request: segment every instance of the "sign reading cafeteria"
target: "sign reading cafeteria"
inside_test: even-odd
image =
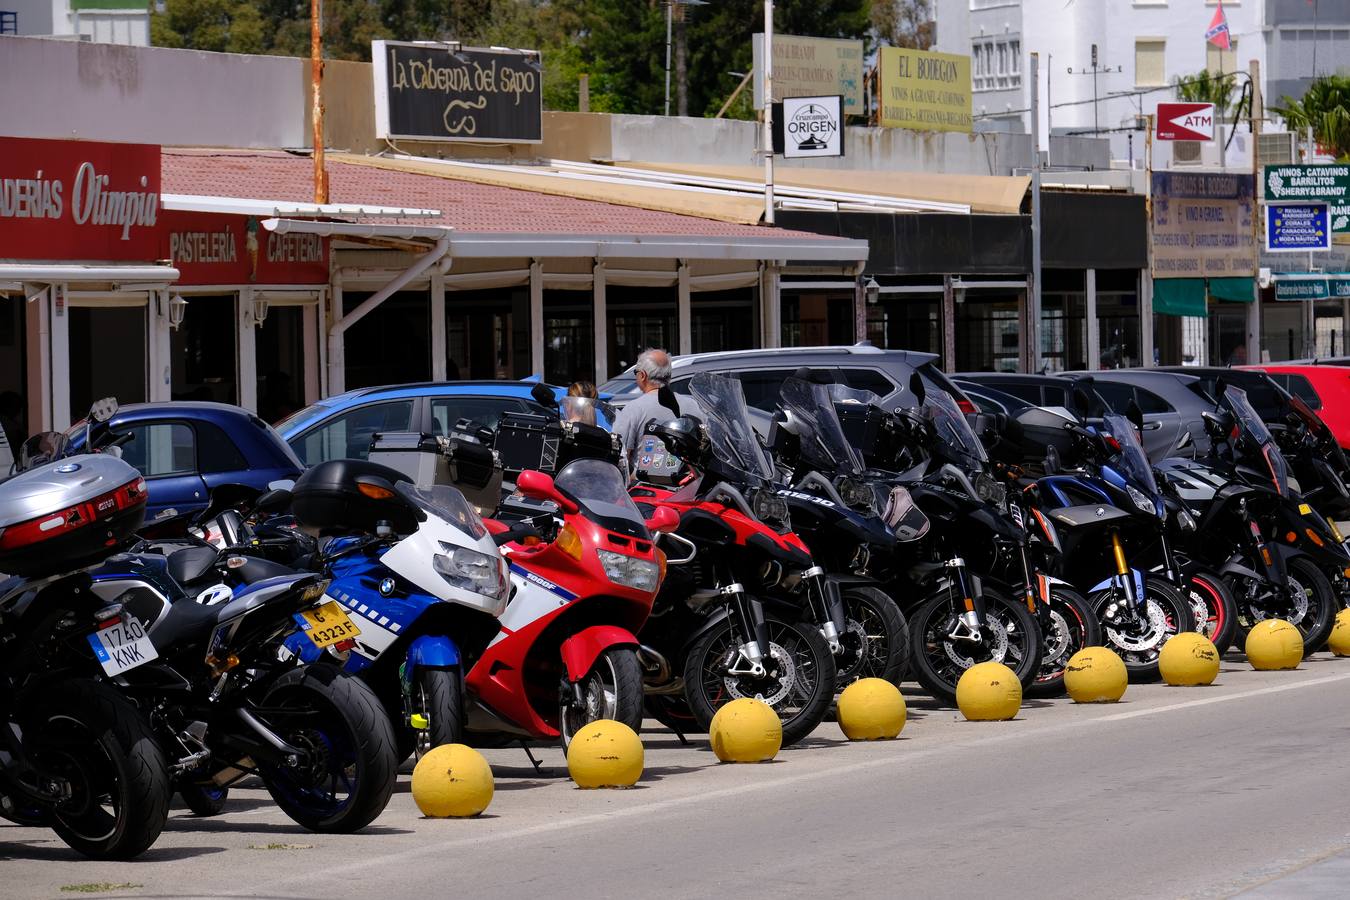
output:
[[[456,44],[443,44],[373,41],[373,78],[377,137],[426,141],[538,143],[542,141],[542,67],[538,52],[520,50],[463,48]]]
[[[775,100],[815,96],[842,95],[845,114],[863,115],[865,111],[863,96],[863,41],[853,40],[794,36],[775,33],[773,37],[773,91]],[[763,33],[757,33],[753,35],[754,108],[762,109],[764,105],[762,74],[763,70]]]
[[[160,212],[160,147],[153,145],[15,138],[0,138],[0,257],[26,260],[151,261],[158,258],[156,225]]]
[[[916,130],[970,132],[972,128],[971,60],[968,56],[883,46],[878,56],[880,120],[881,126],[906,128]]]
[[[1151,231],[1154,278],[1241,277],[1254,275],[1256,270],[1255,221],[1255,178],[1252,174],[1155,171],[1152,176],[1152,214]]]
[[[180,272],[179,285],[321,285],[329,282],[328,243],[322,236],[300,233],[280,234],[262,229],[255,217],[166,210],[161,212],[163,243],[159,256],[170,259]]]

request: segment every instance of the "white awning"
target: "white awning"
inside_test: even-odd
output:
[[[126,265],[106,264],[75,265],[70,264],[0,263],[0,282],[20,283],[25,282],[44,283],[87,282],[129,284],[143,285],[148,284],[157,285],[175,282],[180,274],[178,269],[167,265],[130,264]]]
[[[436,218],[442,215],[441,210],[352,204],[335,204],[299,203],[290,201],[176,194],[162,194],[161,199],[163,209],[174,210],[269,217],[398,218]]]

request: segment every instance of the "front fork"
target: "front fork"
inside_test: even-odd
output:
[[[960,597],[961,609],[957,615],[953,629],[949,636],[952,640],[967,640],[978,641],[982,640],[982,629],[986,622],[986,607],[978,579],[970,573],[963,558],[956,557],[946,561],[944,565],[952,574],[951,590],[955,591]]]
[[[802,578],[805,583],[813,617],[819,628],[820,632],[829,645],[832,655],[837,655],[842,652],[841,635],[846,628],[846,612],[839,586],[827,578],[825,570],[817,565],[803,571]]]
[[[1023,578],[1024,600],[1028,610],[1035,617],[1042,628],[1043,633],[1049,633],[1052,623],[1050,616],[1050,590],[1048,578],[1034,566],[1030,557],[1029,545],[1024,542],[1019,546]]]
[[[733,581],[719,590],[728,603],[729,611],[740,640],[739,646],[730,650],[725,665],[729,674],[746,675],[763,678],[766,674],[765,654],[769,652],[770,644],[762,603],[745,592],[743,585]]]

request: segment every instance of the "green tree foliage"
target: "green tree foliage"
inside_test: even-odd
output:
[[[879,0],[872,4],[871,21],[877,37],[882,43],[894,46],[929,50],[935,42],[935,26],[933,10],[933,0]]]
[[[1172,82],[1178,101],[1214,104],[1216,114],[1220,119],[1225,118],[1230,109],[1236,89],[1236,79],[1231,75],[1223,77],[1207,70],[1202,70],[1191,75],[1175,77]]]
[[[1319,77],[1313,81],[1301,99],[1296,99],[1286,96],[1281,105],[1272,107],[1272,111],[1284,118],[1291,128],[1301,134],[1311,125],[1316,143],[1328,149],[1342,162],[1350,158],[1350,76],[1339,74]]]

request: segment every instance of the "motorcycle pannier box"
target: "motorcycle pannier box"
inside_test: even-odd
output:
[[[407,475],[390,467],[364,460],[340,459],[321,463],[303,473],[292,489],[292,512],[300,523],[327,533],[374,532],[379,524],[386,523],[398,534],[409,534],[416,530],[419,517],[416,507],[393,489],[397,483],[412,481]]]
[[[96,564],[116,552],[144,523],[147,494],[145,483],[138,471],[114,455],[88,454],[61,459],[35,468],[0,483],[0,572],[27,577],[42,577],[59,574]]]

